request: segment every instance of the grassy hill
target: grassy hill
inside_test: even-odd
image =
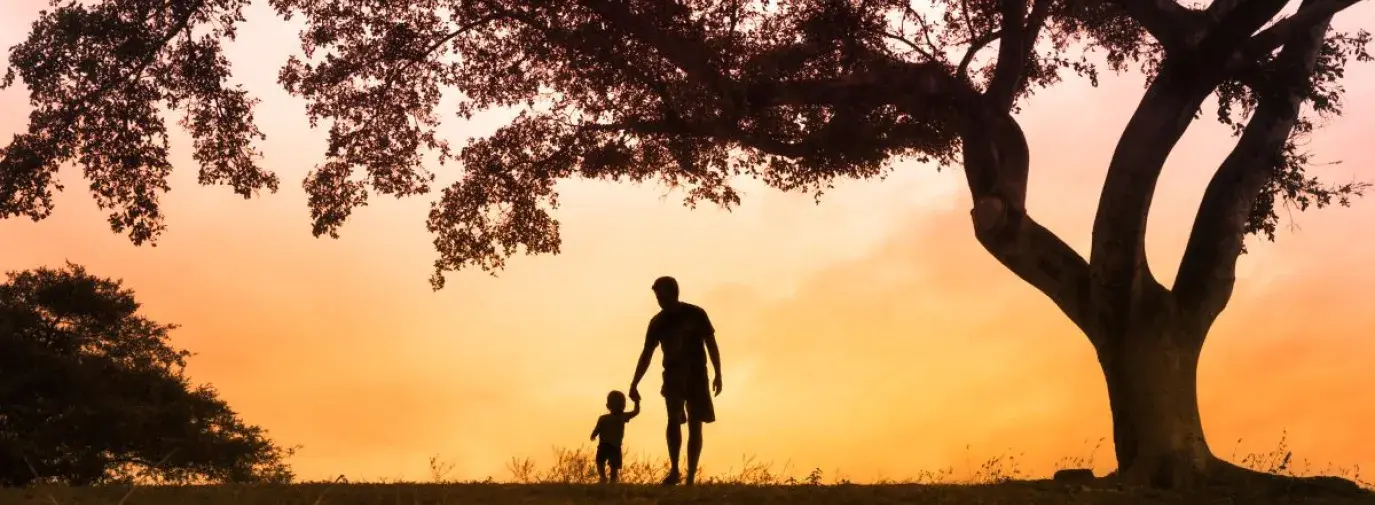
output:
[[[1187,504],[1192,505],[1375,504],[1375,492],[1353,493],[1323,484],[1261,489],[1208,489],[1174,492],[1119,487],[1101,481],[1077,484],[1028,479],[1017,466],[1017,458],[1006,456],[992,458],[958,478],[954,469],[926,472],[906,481],[855,485],[840,477],[827,478],[819,468],[795,477],[785,468],[775,471],[772,466],[746,459],[739,468],[713,474],[705,469],[702,486],[663,488],[649,484],[663,476],[666,463],[628,454],[623,472],[624,485],[598,485],[589,449],[556,449],[551,463],[540,469],[529,459],[513,459],[508,465],[510,482],[451,482],[445,477],[451,467],[437,458],[431,459],[431,483],[384,482],[350,483],[342,476],[334,481],[283,485],[156,485],[138,486],[118,485],[84,488],[45,486],[21,489],[0,489],[0,505],[445,505],[512,504],[528,505],[655,504],[881,504],[988,505],[1090,504],[1103,505]],[[1371,489],[1375,488],[1355,471],[1332,467],[1316,469],[1303,460],[1295,460],[1282,441],[1274,451],[1235,458],[1238,464],[1270,473],[1289,476],[1338,475]],[[1088,457],[1062,459],[1061,468],[1093,467],[1092,453]]]
[[[1105,505],[1164,504],[1342,504],[1375,503],[1375,493],[1363,497],[1226,490],[1174,493],[1075,486],[1039,481],[1015,481],[998,484],[776,485],[711,484],[687,488],[663,488],[642,485],[532,484],[303,484],[283,486],[185,486],[141,487],[131,491],[126,487],[69,488],[57,487],[0,490],[0,502],[9,505],[462,505],[483,504],[564,505],[583,504],[913,504],[978,505],[1098,504]]]

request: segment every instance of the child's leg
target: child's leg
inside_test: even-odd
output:
[[[606,483],[607,481],[606,467],[608,462],[607,456],[603,448],[599,447],[595,456],[595,461],[597,468],[600,483]]]
[[[610,468],[610,480],[613,484],[619,482],[619,471],[622,465],[621,449],[618,447],[608,455],[608,461]]]

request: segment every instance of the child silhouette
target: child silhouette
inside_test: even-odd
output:
[[[619,391],[612,391],[607,395],[606,406],[609,413],[600,416],[591,436],[592,441],[600,438],[595,458],[601,484],[608,482],[607,467],[610,467],[610,482],[617,483],[622,462],[622,452],[621,448],[625,425],[640,413],[640,403],[638,397],[634,402],[634,410],[625,413],[626,399],[624,394]]]

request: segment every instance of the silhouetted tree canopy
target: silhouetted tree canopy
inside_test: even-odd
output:
[[[83,485],[127,479],[148,479],[167,482],[286,482],[293,476],[283,459],[290,451],[276,446],[259,427],[245,424],[209,385],[194,385],[183,371],[188,353],[171,347],[167,335],[176,326],[157,323],[139,314],[133,293],[116,281],[90,275],[81,267],[70,264],[59,270],[45,268],[8,274],[8,281],[0,285],[0,485],[22,485],[38,481]]]
[[[285,63],[279,82],[306,101],[311,122],[326,121],[330,140],[322,162],[305,180],[316,235],[336,235],[344,220],[373,193],[402,196],[429,192],[434,177],[421,163],[426,150],[463,162],[463,180],[443,190],[428,219],[437,247],[436,287],[446,271],[472,266],[495,270],[515,252],[550,253],[559,251],[556,181],[564,179],[660,180],[687,189],[688,202],[739,203],[731,179],[748,174],[783,190],[821,192],[835,179],[880,177],[895,158],[910,156],[950,164],[960,152],[958,108],[974,94],[986,93],[1009,106],[1072,72],[1097,79],[1098,70],[1140,68],[1154,77],[1169,48],[1202,43],[1233,58],[1216,83],[1220,120],[1241,129],[1266,90],[1299,79],[1307,101],[1320,115],[1339,112],[1342,67],[1350,57],[1365,58],[1366,33],[1328,35],[1312,72],[1296,72],[1276,60],[1276,51],[1296,28],[1355,1],[1311,1],[1313,14],[1256,32],[1288,2],[1223,0],[1201,11],[1167,1],[1042,0],[1033,3],[987,0],[873,1],[541,1],[431,0],[407,3],[348,0],[266,0],[288,19],[303,17],[302,54]],[[78,161],[113,228],[138,244],[155,239],[164,227],[158,200],[170,171],[163,109],[179,117],[192,136],[202,184],[226,184],[243,196],[277,188],[277,177],[260,166],[252,98],[236,85],[223,51],[250,0],[106,0],[65,3],[40,15],[26,41],[12,49],[7,84],[17,75],[28,88],[34,106],[29,129],[5,146],[0,169],[0,216],[48,216],[58,165]],[[1278,201],[1307,206],[1345,200],[1358,186],[1321,184],[1303,171],[1310,158],[1295,141],[1313,125],[1303,119],[1274,161],[1275,169],[1249,212],[1248,230],[1273,237]],[[442,114],[465,116],[494,107],[517,107],[522,114],[492,136],[475,139],[456,153],[434,132]],[[436,110],[443,92],[463,97],[456,110]],[[1022,17],[1006,27],[1002,13],[1010,8]]]

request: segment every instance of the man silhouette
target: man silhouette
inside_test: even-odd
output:
[[[713,392],[719,396],[722,386],[719,350],[715,339],[714,330],[705,311],[697,306],[679,301],[678,283],[671,277],[659,277],[651,287],[662,310],[650,320],[644,344],[629,391],[632,401],[640,398],[637,387],[647,370],[656,347],[663,349],[663,385],[661,392],[665,399],[668,415],[666,435],[671,465],[670,470],[662,485],[675,485],[680,481],[679,460],[682,437],[680,425],[684,423],[688,425],[688,450],[686,484],[693,484],[702,446],[702,424],[714,422]],[[709,354],[715,377],[709,388],[707,378],[706,359]]]

